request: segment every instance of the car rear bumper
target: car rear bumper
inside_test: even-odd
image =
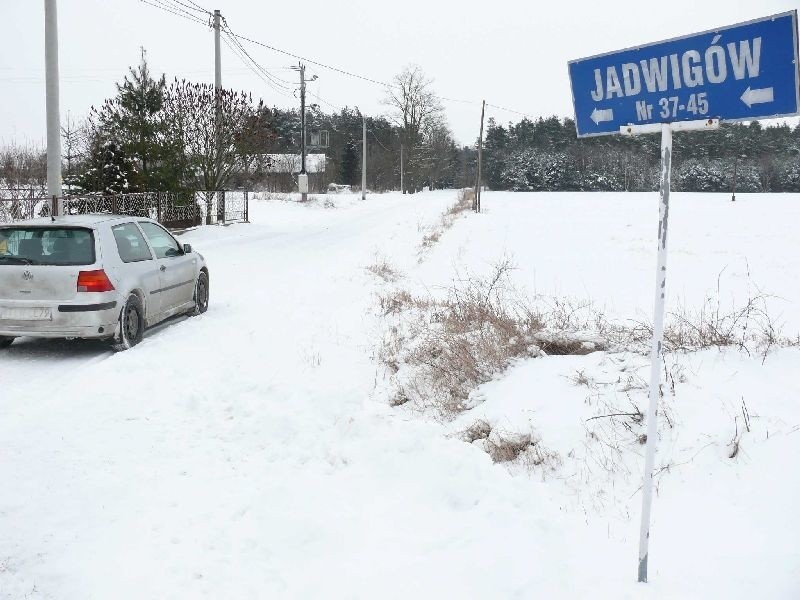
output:
[[[15,337],[64,338],[107,338],[116,334],[119,312],[119,306],[116,300],[106,300],[90,303],[77,303],[5,302],[0,299],[0,336]],[[32,320],[9,318],[3,318],[3,308],[12,308],[17,309],[35,306],[39,308],[49,308],[50,318]]]

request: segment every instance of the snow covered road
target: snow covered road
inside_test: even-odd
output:
[[[647,588],[634,583],[636,518],[612,536],[603,521],[570,513],[548,482],[510,474],[478,449],[442,435],[442,427],[394,410],[373,394],[379,373],[372,357],[378,325],[374,315],[374,278],[363,269],[382,254],[404,267],[416,265],[421,234],[456,199],[453,191],[414,196],[380,195],[363,204],[343,196],[335,210],[277,202],[253,204],[253,224],[201,229],[183,237],[207,257],[211,275],[211,305],[207,314],[161,326],[132,351],[113,355],[97,344],[21,340],[0,358],[0,592],[1,599],[250,598],[685,598],[656,583]]]

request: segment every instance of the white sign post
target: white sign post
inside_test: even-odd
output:
[[[661,132],[661,169],[657,260],[653,333],[651,347],[651,365],[649,399],[647,415],[647,432],[640,532],[638,575],[639,582],[646,582],[648,561],[653,483],[653,474],[658,431],[657,422],[657,411],[660,394],[660,378],[661,372],[666,290],[666,274],[668,227],[672,156],[672,131],[705,130],[716,129],[720,126],[718,118],[700,121],[687,121],[636,126],[632,125],[619,128],[622,135],[634,135]]]
[[[647,573],[657,427],[657,412],[660,389],[666,286],[667,239],[673,131],[718,129],[720,118],[729,121],[747,121],[763,117],[794,116],[800,112],[800,80],[796,10],[752,21],[572,61],[568,65],[573,96],[577,137],[662,133],[661,156],[660,215],[658,235],[658,250],[646,449],[638,576],[640,582],[647,582]]]

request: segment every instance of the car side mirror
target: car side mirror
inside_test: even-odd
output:
[[[183,246],[183,250],[184,254],[188,254],[192,253],[192,248],[190,244],[184,244]]]

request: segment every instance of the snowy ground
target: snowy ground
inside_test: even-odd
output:
[[[384,324],[375,311],[376,295],[386,286],[364,268],[383,257],[404,273],[400,286],[437,293],[461,272],[485,273],[504,255],[515,260],[514,281],[529,292],[587,299],[614,316],[650,319],[653,280],[656,194],[484,194],[484,214],[461,217],[431,250],[420,252],[420,240],[455,198],[454,191],[414,196],[376,195],[363,204],[350,195],[334,196],[335,208],[272,201],[251,205],[252,224],[192,231],[183,237],[205,255],[210,265],[212,300],[208,314],[160,326],[134,350],[114,356],[97,344],[22,340],[0,356],[0,554],[0,598],[796,598],[800,590],[800,519],[795,508],[800,497],[800,384],[796,378],[800,350],[779,348],[763,359],[733,350],[708,350],[667,358],[677,383],[666,397],[674,427],[662,429],[655,508],[649,585],[635,584],[641,449],[605,423],[588,442],[586,420],[613,403],[644,401],[644,390],[619,391],[628,374],[646,374],[647,359],[630,353],[528,360],[477,390],[483,402],[454,423],[440,424],[388,406],[380,391],[384,374],[372,358]],[[800,196],[738,196],[735,206],[723,195],[674,194],[671,216],[669,304],[698,308],[719,285],[724,301],[741,302],[757,287],[776,296],[769,307],[788,335],[800,332],[800,246],[794,229],[800,218]],[[531,431],[564,459],[556,474],[494,465],[483,451],[446,435],[478,417],[515,431]],[[728,456],[742,402],[753,417],[736,459]],[[580,369],[590,380],[578,386],[569,379]]]

